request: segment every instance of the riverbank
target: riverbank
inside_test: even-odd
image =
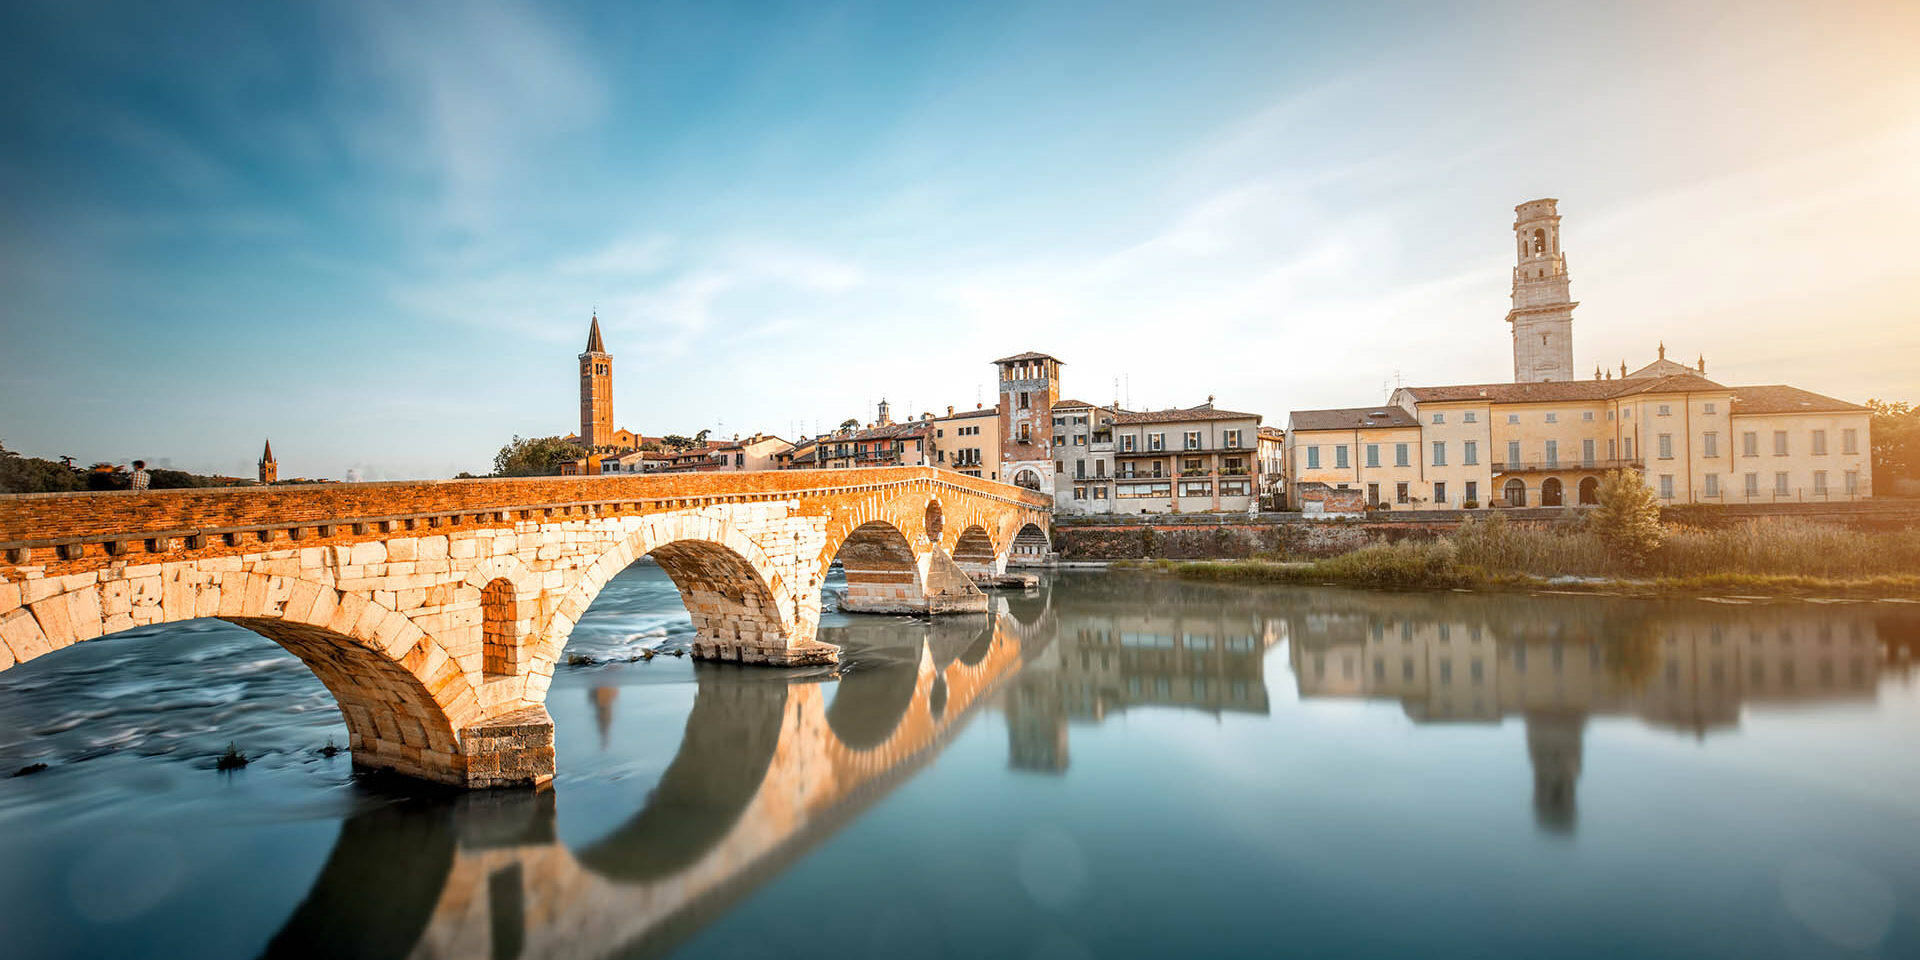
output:
[[[1752,522],[1714,529],[1670,526],[1661,545],[1639,564],[1622,563],[1595,533],[1573,524],[1536,528],[1493,521],[1468,523],[1454,533],[1428,541],[1379,542],[1331,557],[1287,562],[1293,558],[1259,557],[1235,561],[1133,561],[1116,567],[1151,570],[1196,580],[1328,584],[1397,589],[1537,590],[1648,595],[1879,597],[1920,600],[1920,532],[1907,530],[1872,533],[1794,520]]]

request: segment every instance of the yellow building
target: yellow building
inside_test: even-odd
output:
[[[956,412],[954,407],[948,406],[946,416],[932,420],[933,434],[931,439],[935,465],[985,479],[1000,481],[1000,456],[999,407],[976,406],[973,410]]]
[[[1595,369],[1592,380],[1572,380],[1572,302],[1556,200],[1542,199],[1517,206],[1513,298],[1514,378],[1513,382],[1399,388],[1383,407],[1293,412],[1285,454],[1290,505],[1297,505],[1302,483],[1365,491],[1368,503],[1407,507],[1553,506],[1594,503],[1604,474],[1613,469],[1638,470],[1664,504],[1851,501],[1872,496],[1870,411],[1859,405],[1785,385],[1729,386],[1707,378],[1704,356],[1691,367],[1668,359],[1662,343],[1655,361],[1633,372],[1622,362],[1618,376]]]

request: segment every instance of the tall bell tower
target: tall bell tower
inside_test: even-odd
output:
[[[1051,408],[1059,399],[1059,371],[1062,361],[1044,353],[1028,352],[994,361],[999,371],[1000,476],[1008,482],[1050,495],[1054,494],[1055,465]]]
[[[585,352],[579,355],[581,420],[579,435],[581,443],[590,450],[609,445],[613,442],[613,431],[611,354],[606,353],[596,313],[592,320]]]
[[[1578,304],[1570,299],[1569,279],[1560,240],[1560,217],[1557,213],[1557,198],[1544,198],[1517,205],[1514,225],[1518,259],[1513,276],[1512,308],[1506,319],[1512,326],[1515,382],[1568,381],[1574,379],[1572,352],[1572,311]]]

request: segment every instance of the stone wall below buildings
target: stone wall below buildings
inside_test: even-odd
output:
[[[1383,512],[1355,519],[1310,519],[1298,513],[1266,513],[1253,520],[1243,515],[1177,515],[1056,518],[1053,543],[1061,561],[1098,561],[1132,559],[1241,559],[1257,556],[1302,560],[1335,556],[1378,541],[1430,540],[1454,531],[1467,517],[1485,515],[1487,511],[1427,511]],[[1920,529],[1920,500],[1883,500],[1851,503],[1669,508],[1664,515],[1671,522],[1702,526],[1715,526],[1755,519],[1793,517],[1863,530]],[[1581,512],[1573,508],[1518,508],[1497,511],[1511,522],[1545,525]]]

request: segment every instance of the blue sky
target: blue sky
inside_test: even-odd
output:
[[[1920,242],[1920,9],[1911,4],[1349,4],[1330,10],[1273,3],[466,4],[6,3],[0,22],[0,438],[11,450],[245,474],[269,435],[288,475],[424,478],[483,468],[508,436],[566,433],[577,425],[574,359],[596,308],[615,356],[617,421],[644,433],[818,429],[892,399],[897,411],[992,401],[992,358],[1035,348],[1067,359],[1067,394],[1107,402],[1120,379],[1137,407],[1218,401],[1284,423],[1287,409],[1375,402],[1388,382],[1481,382],[1511,375],[1506,311],[1512,205],[1557,195],[1576,298],[1576,363],[1645,363],[1659,340],[1726,383],[1789,382],[1847,398],[1920,397]]]

